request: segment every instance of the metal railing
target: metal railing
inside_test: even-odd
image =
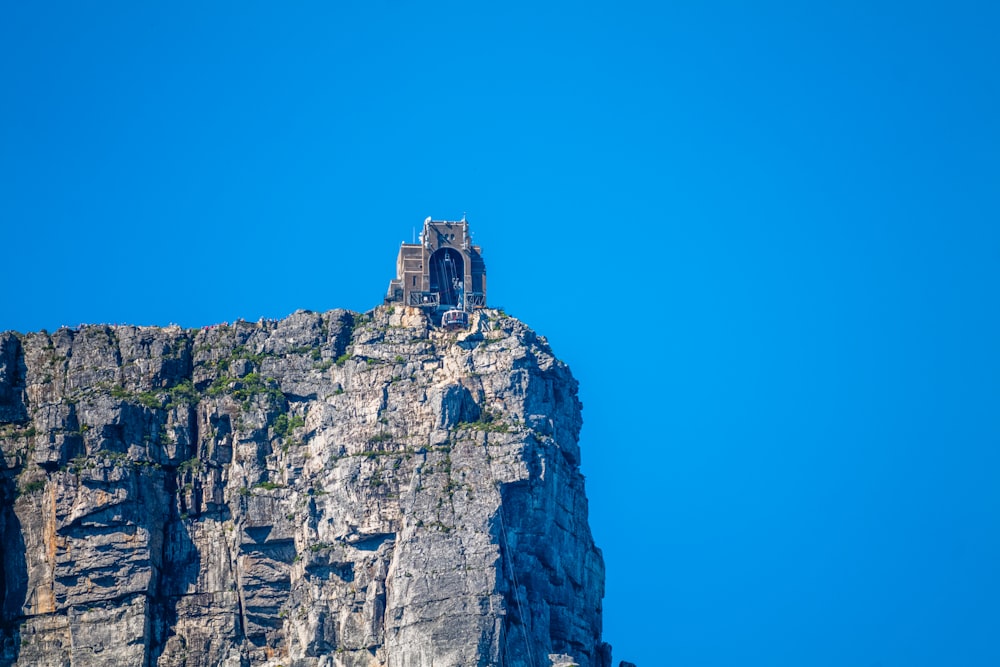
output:
[[[439,305],[439,294],[435,292],[410,292],[408,305],[422,307],[435,307]]]

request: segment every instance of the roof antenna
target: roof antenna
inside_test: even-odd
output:
[[[461,222],[466,222],[466,212],[463,212],[463,216]]]
[[[411,244],[415,244],[416,242],[415,227],[412,228]]]

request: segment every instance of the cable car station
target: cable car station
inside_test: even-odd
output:
[[[468,316],[471,311],[486,307],[486,274],[480,246],[473,245],[466,221],[435,221],[428,217],[425,221],[418,243],[402,243],[398,254],[396,276],[390,283],[384,303],[419,307],[427,312],[446,329],[465,328],[468,324]]]

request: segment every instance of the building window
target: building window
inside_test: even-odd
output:
[[[412,281],[412,285],[415,287],[417,284],[417,276],[413,276]]]

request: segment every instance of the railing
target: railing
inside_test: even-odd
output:
[[[439,294],[435,292],[411,292],[409,295],[409,306],[428,307],[435,307],[439,305]]]
[[[466,295],[466,307],[470,309],[473,308],[481,308],[486,306],[484,293],[473,292]]]

